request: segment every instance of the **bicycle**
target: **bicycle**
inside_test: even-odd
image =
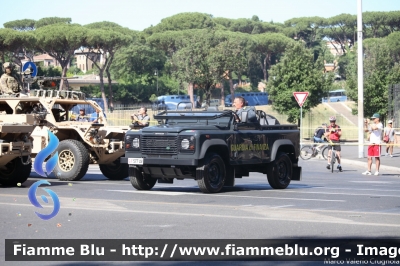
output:
[[[300,157],[304,160],[309,160],[309,159],[317,156],[319,152],[317,148],[316,147],[320,144],[314,144],[312,145],[306,145],[301,148],[300,153]],[[328,149],[328,146],[325,145],[324,144],[320,150],[324,159],[327,160],[327,153],[324,151]]]
[[[337,155],[337,151],[333,148],[335,144],[333,142],[329,142],[331,146],[330,151],[331,149],[331,157],[330,162],[328,162],[330,165],[330,169],[333,174],[334,168],[334,166],[338,157]],[[328,158],[329,146],[328,146],[324,148],[323,153],[324,158]]]

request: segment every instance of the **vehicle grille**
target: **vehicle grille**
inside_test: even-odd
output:
[[[177,144],[177,137],[175,136],[142,136],[141,139],[141,148],[142,154],[150,154],[171,155],[175,155],[178,153]]]

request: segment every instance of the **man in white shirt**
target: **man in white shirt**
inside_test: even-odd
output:
[[[372,159],[372,157],[375,157],[376,170],[374,175],[378,176],[379,174],[381,148],[380,143],[381,145],[381,136],[383,128],[383,126],[381,122],[380,121],[380,116],[377,112],[370,118],[373,119],[373,123],[369,124],[370,120],[368,118],[365,122],[364,131],[366,132],[370,132],[370,144],[368,147],[368,170],[365,172],[361,174],[366,175],[371,175]]]

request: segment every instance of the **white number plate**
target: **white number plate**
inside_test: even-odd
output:
[[[143,165],[143,158],[128,158],[128,164],[137,165]]]

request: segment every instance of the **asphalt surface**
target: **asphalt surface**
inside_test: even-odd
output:
[[[286,190],[273,190],[268,184],[266,176],[258,173],[251,173],[249,177],[238,179],[234,188],[225,188],[220,194],[202,194],[194,180],[179,180],[171,184],[157,184],[151,191],[137,191],[131,185],[128,179],[117,181],[107,180],[101,173],[96,165],[91,165],[87,174],[81,181],[65,182],[50,178],[45,178],[52,184],[48,188],[57,193],[61,204],[60,212],[53,219],[45,221],[38,218],[34,212],[50,213],[52,208],[41,202],[44,206],[43,210],[33,207],[27,196],[29,189],[34,182],[45,179],[32,172],[31,178],[19,187],[0,187],[0,210],[2,214],[0,221],[0,265],[127,265],[224,265],[324,265],[323,262],[252,262],[246,261],[224,262],[63,262],[5,262],[5,239],[297,239],[330,238],[400,238],[400,197],[398,193],[400,189],[400,172],[395,163],[399,161],[399,149],[393,158],[382,158],[381,176],[367,176],[361,175],[366,166],[366,158],[357,159],[357,147],[343,146],[343,172],[336,171],[332,173],[325,168],[325,161],[317,157],[306,161],[300,159],[299,163],[303,168],[302,181],[292,182]],[[37,196],[47,194],[39,188]],[[388,164],[394,161],[394,167]]]

